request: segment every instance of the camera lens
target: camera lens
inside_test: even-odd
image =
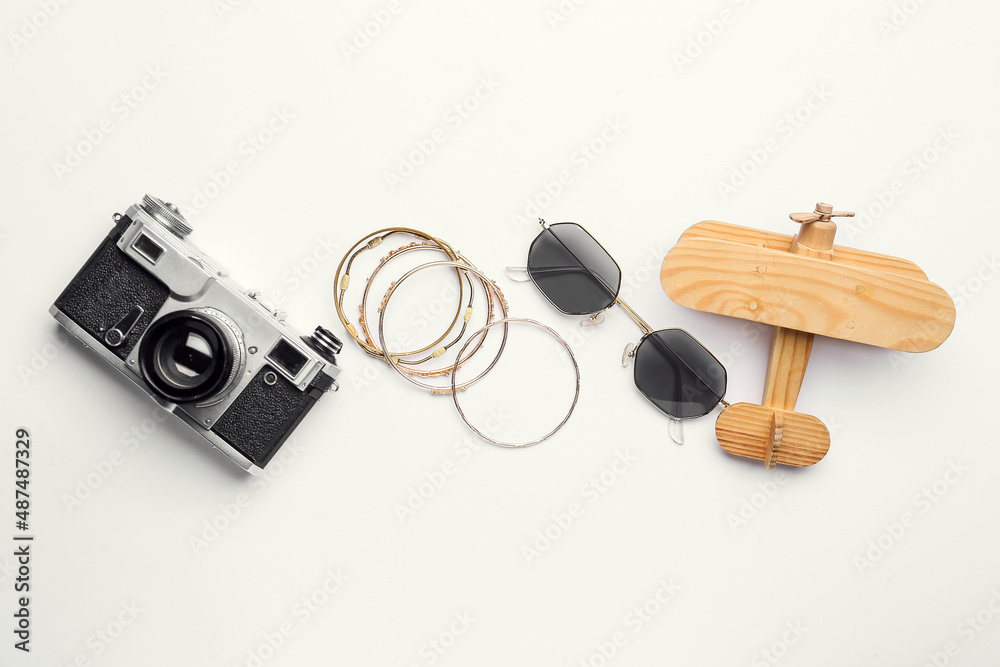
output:
[[[242,354],[239,331],[222,314],[212,308],[172,312],[153,323],[143,338],[138,355],[142,374],[155,392],[167,399],[176,402],[200,401],[220,394],[229,387],[239,371]]]

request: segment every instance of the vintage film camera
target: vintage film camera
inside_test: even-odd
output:
[[[259,473],[322,394],[336,386],[336,357],[343,344],[329,331],[319,326],[311,336],[302,336],[285,322],[285,313],[259,300],[256,292],[245,290],[229,278],[226,270],[185,240],[192,231],[176,207],[147,194],[141,202],[114,216],[115,226],[49,310],[59,323],[81,341],[248,472]]]

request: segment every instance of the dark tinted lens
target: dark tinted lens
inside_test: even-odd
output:
[[[700,417],[711,411],[723,398],[726,390],[727,378],[725,369],[714,356],[689,334],[679,329],[668,329],[655,332],[644,337],[635,352],[635,384],[654,404],[667,414],[676,418]]]
[[[540,234],[533,242],[528,252],[527,268],[532,280],[557,308],[567,314],[592,314],[608,308],[616,299],[621,284],[621,271],[617,264],[596,240],[580,226],[574,223],[560,223],[551,226]]]
[[[167,399],[177,402],[199,400],[211,395],[220,389],[232,370],[232,352],[225,336],[218,331],[214,322],[198,313],[180,311],[166,316],[152,325],[144,337],[139,350],[140,367],[146,380],[155,391]]]
[[[210,374],[217,360],[211,344],[204,336],[185,327],[169,333],[160,340],[155,355],[159,374],[177,388],[188,389],[201,385]]]

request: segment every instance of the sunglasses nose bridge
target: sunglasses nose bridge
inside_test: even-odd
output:
[[[654,329],[642,318],[618,295],[615,300],[615,303],[620,306],[633,321],[642,330],[644,335],[652,334]]]

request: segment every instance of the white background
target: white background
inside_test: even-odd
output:
[[[695,665],[988,665],[1000,654],[1000,542],[996,433],[989,425],[996,384],[996,158],[998,151],[996,5],[966,2],[586,2],[503,2],[234,3],[10,0],[1,10],[0,257],[4,301],[0,509],[0,663],[4,665]],[[148,192],[192,209],[193,242],[226,265],[242,285],[285,292],[280,303],[301,330],[321,323],[342,334],[331,299],[336,263],[349,245],[374,228],[409,224],[446,238],[500,282],[515,314],[548,322],[573,341],[584,379],[579,411],[557,437],[531,450],[472,449],[449,399],[421,394],[348,344],[340,357],[342,391],[325,397],[284,448],[286,463],[256,483],[174,420],[158,423],[154,403],[77,344],[63,345],[47,308],[109,229],[110,217]],[[817,340],[798,408],[825,421],[834,436],[829,455],[812,469],[771,471],[720,450],[710,417],[688,425],[686,445],[670,443],[665,418],[642,398],[617,360],[638,332],[619,310],[584,339],[575,319],[559,316],[532,287],[504,279],[503,266],[522,263],[538,217],[582,222],[621,263],[633,306],[655,327],[686,327],[727,362],[730,400],[760,400],[769,333],[672,304],[657,283],[659,261],[686,226],[707,218],[793,234],[788,212],[811,210],[817,200],[860,213],[840,226],[839,243],[913,259],[959,303],[957,328],[938,351],[912,356],[825,339]],[[32,431],[32,652],[14,651],[13,433],[21,425]],[[449,460],[455,473],[403,522],[396,507]],[[635,460],[605,493],[584,495],[586,485],[625,453]],[[401,182],[386,181],[438,129],[434,150]],[[524,553],[545,529],[559,536],[531,563]],[[563,531],[549,525],[575,501],[584,513]],[[278,133],[264,133],[277,111],[292,116]],[[306,614],[303,597],[323,601]],[[640,624],[633,609],[655,610]],[[240,173],[219,177],[233,159]],[[270,140],[249,151],[251,135]],[[475,109],[456,119],[455,104]]]

